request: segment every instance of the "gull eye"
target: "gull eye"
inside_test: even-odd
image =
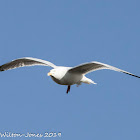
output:
[[[52,70],[51,73],[55,73],[56,71],[57,70]]]

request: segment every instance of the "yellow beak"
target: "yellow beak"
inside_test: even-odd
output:
[[[49,76],[53,75],[49,72],[48,75]]]

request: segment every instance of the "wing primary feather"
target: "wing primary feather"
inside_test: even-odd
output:
[[[140,77],[131,73],[122,71],[121,72],[135,77],[140,78]]]

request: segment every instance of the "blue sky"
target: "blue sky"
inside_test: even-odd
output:
[[[109,1],[101,0],[72,0],[68,1],[64,0],[23,0],[9,0],[5,1],[0,1],[0,64],[3,64],[14,59],[28,56],[47,60],[57,65],[66,66],[75,66],[82,63],[93,61],[97,61],[109,64],[136,74],[140,76],[140,46],[139,38],[140,34],[140,20],[139,16],[140,12],[140,1],[136,0],[120,0],[116,1],[108,0]],[[96,85],[88,85],[84,84],[79,87],[72,86],[71,91],[67,96],[66,91],[67,86],[60,86],[53,82],[47,74],[51,68],[47,67],[37,67],[22,68],[3,72],[0,73],[1,84],[0,119],[0,132],[30,133],[61,132],[63,136],[50,139],[62,139],[66,140],[77,139],[83,140],[88,139],[92,139],[101,140],[105,139],[110,140],[125,140],[140,139],[140,108],[140,93],[139,87],[140,79],[116,72],[107,70],[98,71],[86,75],[98,84]],[[33,138],[25,138],[28,139],[35,139]],[[40,138],[43,139],[48,139],[50,138]]]

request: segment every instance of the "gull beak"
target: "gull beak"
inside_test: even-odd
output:
[[[48,75],[49,76],[53,75],[49,72]]]

